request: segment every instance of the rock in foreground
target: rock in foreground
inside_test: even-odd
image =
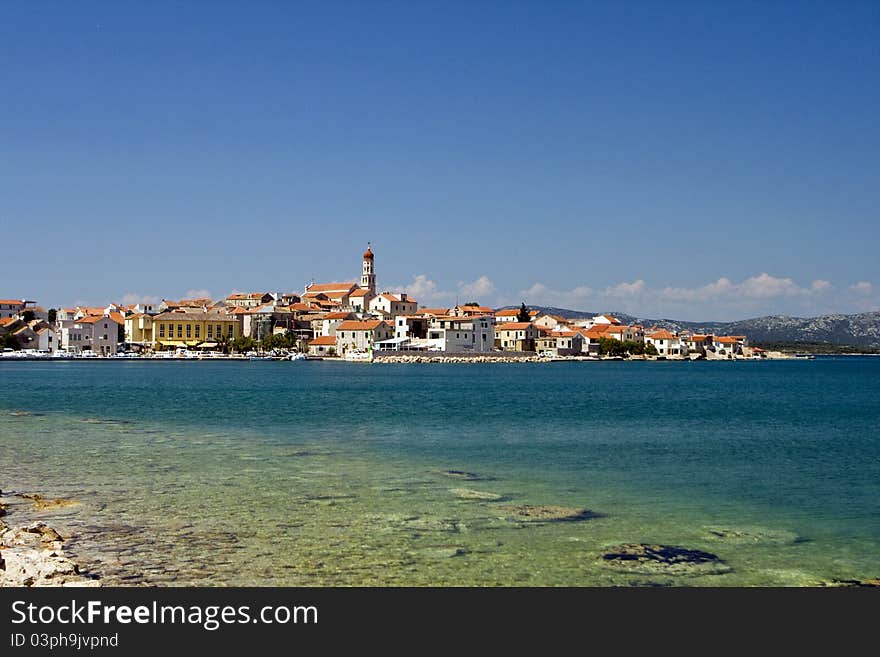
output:
[[[601,517],[589,509],[548,505],[512,505],[499,507],[506,513],[509,520],[520,522],[534,523],[549,522],[570,522],[581,521]]]
[[[674,546],[642,544],[621,544],[602,554],[601,561],[606,565],[624,571],[643,574],[660,575],[694,576],[725,573],[731,570],[718,556],[708,552]]]

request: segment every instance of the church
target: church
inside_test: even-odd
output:
[[[405,293],[394,295],[387,291],[380,294],[376,293],[376,280],[375,257],[369,242],[362,258],[362,272],[360,282],[322,283],[312,283],[305,288],[302,302],[314,304],[324,310],[353,312],[360,315],[388,319],[401,315],[415,314],[418,308],[417,301],[409,298]]]

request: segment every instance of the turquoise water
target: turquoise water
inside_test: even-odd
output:
[[[426,585],[814,585],[835,580],[880,577],[880,358],[844,358],[803,361],[688,363],[636,362],[440,365],[376,365],[320,362],[0,362],[0,488],[77,500],[76,506],[31,513],[64,530],[77,558],[111,583],[178,585]],[[712,552],[725,562],[727,572],[700,576],[610,569],[600,555],[621,543],[665,544]],[[581,522],[522,523],[512,510],[520,504],[590,508],[600,516]],[[500,500],[462,499],[460,488],[501,496]],[[449,469],[476,473],[473,481],[448,476]]]

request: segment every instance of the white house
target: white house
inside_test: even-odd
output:
[[[493,350],[495,337],[492,316],[450,316],[431,317],[427,327],[425,340],[429,349],[455,353],[460,352],[484,352]]]
[[[328,356],[337,354],[336,337],[335,335],[329,335],[327,336],[320,336],[309,341],[308,344],[308,351],[310,355],[319,356]]]
[[[652,344],[656,349],[659,357],[676,357],[682,355],[682,345],[679,336],[664,329],[660,329],[645,334],[644,340],[646,344]]]
[[[418,306],[416,300],[409,298],[407,294],[395,295],[385,292],[372,299],[369,303],[369,310],[373,312],[378,312],[386,316],[393,317],[400,315],[411,315],[417,312]]]
[[[334,336],[335,338],[337,328],[341,323],[347,320],[353,320],[357,318],[353,313],[340,311],[327,313],[321,318],[321,329],[320,336]]]
[[[36,343],[35,348],[43,352],[54,353],[56,350],[58,345],[55,330],[50,326],[44,323],[40,327],[35,329],[36,337]]]
[[[394,327],[383,320],[371,320],[367,321],[347,320],[340,323],[336,329],[336,348],[337,354],[341,355],[349,351],[370,351],[375,342],[392,338],[394,334]]]
[[[60,322],[60,346],[71,353],[80,353],[85,350],[90,350],[98,354],[107,355],[112,355],[116,353],[118,344],[118,332],[120,324],[110,316],[99,316],[95,315],[83,317],[75,320],[65,320]]]

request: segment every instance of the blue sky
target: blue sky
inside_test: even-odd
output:
[[[310,280],[356,279],[365,242],[373,241],[380,287],[406,289],[425,304],[476,300],[491,304],[526,302],[688,319],[733,319],[772,313],[807,315],[880,309],[880,215],[880,4],[873,2],[468,2],[211,2],[0,3],[0,245],[6,266],[0,280],[0,297],[27,296],[48,306],[182,296],[201,290],[220,297],[234,290],[299,290]]]

